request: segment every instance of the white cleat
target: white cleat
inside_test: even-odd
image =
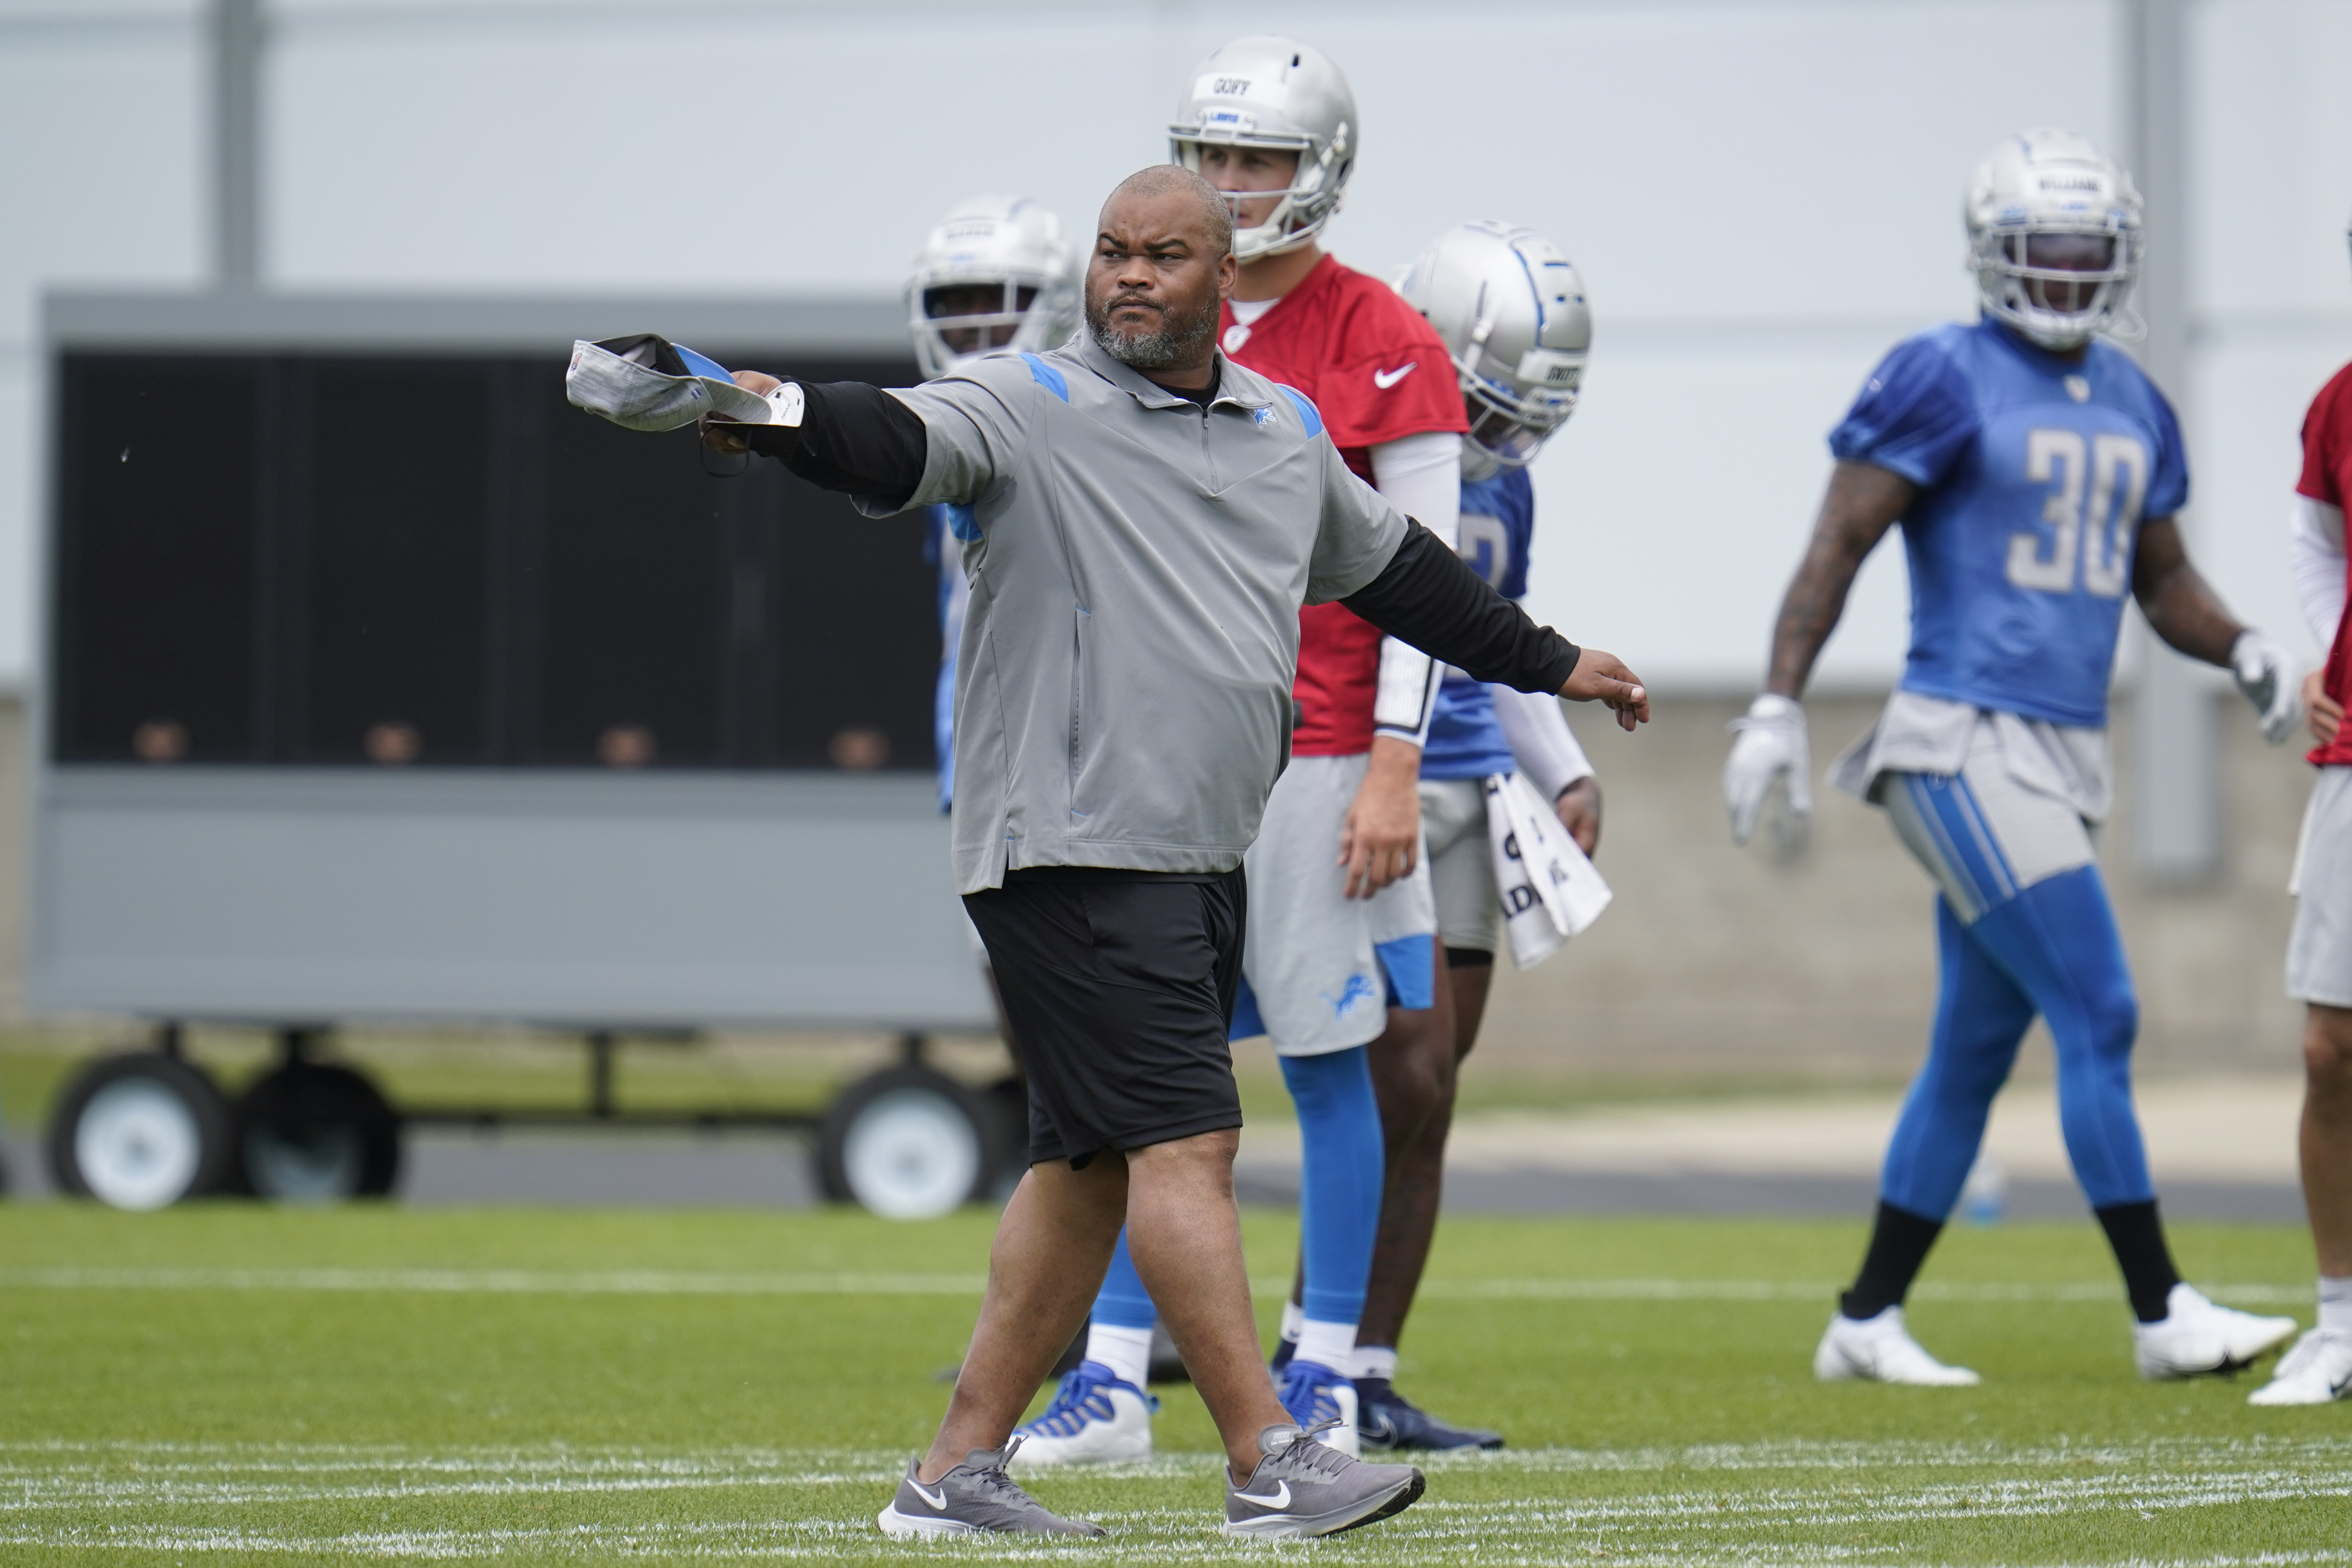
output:
[[[2270,1383],[2249,1396],[2249,1405],[2266,1406],[2310,1405],[2328,1403],[2352,1394],[2352,1335],[2315,1329],[2306,1332],[2279,1362]]]
[[[1007,1461],[1010,1469],[1027,1470],[1075,1464],[1127,1462],[1149,1459],[1152,1453],[1151,1416],[1159,1402],[1146,1392],[1120,1380],[1104,1364],[1088,1360],[1065,1377],[1048,1408],[1034,1421],[1017,1429],[1021,1441]]]
[[[2134,1329],[2135,1360],[2141,1377],[2153,1381],[2234,1373],[2294,1335],[2299,1324],[2292,1317],[2259,1316],[2216,1305],[2185,1282],[2174,1285],[2167,1300],[2168,1316],[2153,1323],[2137,1323]]]
[[[1934,1358],[1907,1333],[1902,1307],[1892,1305],[1868,1320],[1853,1320],[1841,1312],[1833,1318],[1818,1346],[1814,1360],[1815,1377],[1823,1382],[1863,1380],[1914,1386],[1973,1386],[1981,1382],[1978,1373],[1970,1369],[1946,1365]]]

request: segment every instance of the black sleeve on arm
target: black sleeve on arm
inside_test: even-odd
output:
[[[800,427],[751,426],[745,432],[751,451],[779,458],[793,473],[822,488],[901,506],[919,487],[928,454],[927,430],[921,419],[902,402],[879,388],[858,382],[823,384],[802,382],[805,408]]]
[[[1451,549],[1421,524],[1409,519],[1406,535],[1389,564],[1372,583],[1339,602],[1380,629],[1483,681],[1499,682],[1528,693],[1559,693],[1574,668],[1580,650],[1551,628],[1536,625],[1517,605],[1496,593]]]

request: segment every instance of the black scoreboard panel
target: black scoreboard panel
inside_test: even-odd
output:
[[[938,590],[919,517],[865,520],[843,499],[794,481],[775,464],[703,454],[690,431],[651,436],[620,430],[563,403],[561,357],[66,353],[60,364],[51,637],[57,762],[395,766],[929,768]],[[821,378],[911,384],[912,363],[829,361],[719,346],[718,358]]]
[[[243,763],[259,760],[261,739],[255,714],[256,616],[262,541],[272,508],[261,476],[267,395],[259,368],[252,363],[119,358],[76,367],[62,416],[66,435],[55,492],[70,526],[61,531],[54,571],[59,589],[51,617],[55,746],[59,759],[124,759],[144,752],[166,759]]]
[[[491,384],[480,367],[425,361],[354,362],[293,365],[281,403],[290,469],[279,596],[289,701],[279,728],[279,755],[305,764],[387,760],[464,763],[493,761],[485,696],[491,536]]]

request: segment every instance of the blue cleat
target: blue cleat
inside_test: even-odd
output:
[[[1120,1462],[1150,1458],[1152,1449],[1150,1416],[1159,1408],[1159,1399],[1117,1377],[1110,1368],[1097,1362],[1084,1361],[1063,1379],[1051,1404],[1035,1420],[1016,1429],[1019,1444],[1007,1462],[1014,1468],[1028,1469],[1072,1464]]]
[[[1358,1396],[1352,1381],[1324,1365],[1293,1357],[1283,1369],[1276,1397],[1295,1423],[1325,1444],[1354,1458],[1361,1454],[1357,1423]]]
[[[1505,1444],[1500,1434],[1482,1429],[1458,1427],[1428,1415],[1395,1391],[1388,1378],[1360,1378],[1353,1381],[1359,1402],[1358,1426],[1363,1445],[1391,1450],[1500,1449]]]

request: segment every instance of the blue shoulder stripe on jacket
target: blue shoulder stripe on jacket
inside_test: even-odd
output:
[[[1318,409],[1310,399],[1288,384],[1276,383],[1276,388],[1288,397],[1298,412],[1305,426],[1307,434],[1310,438],[1323,431],[1324,426]]]
[[[1061,372],[1047,363],[1034,353],[1022,352],[1021,356],[1027,364],[1034,380],[1066,404],[1069,400],[1067,383]]]

